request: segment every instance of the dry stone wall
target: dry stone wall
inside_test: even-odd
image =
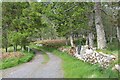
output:
[[[83,46],[81,48],[80,54],[78,54],[77,47],[71,48],[63,48],[65,47],[59,48],[60,51],[65,52],[66,52],[71,55],[76,57],[76,58],[81,60],[85,62],[88,62],[92,64],[97,64],[98,63],[101,67],[106,68],[113,62],[111,61],[113,61],[117,58],[115,56],[103,53],[104,52],[97,52],[96,50],[92,49],[88,49],[88,46],[87,45]]]

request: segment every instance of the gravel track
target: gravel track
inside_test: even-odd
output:
[[[63,71],[61,67],[61,64],[62,60],[58,57],[54,55],[51,53],[47,52],[48,55],[50,59],[49,60],[46,64],[41,63],[44,61],[44,58],[42,54],[38,51],[36,51],[36,55],[32,61],[26,63],[10,68],[3,70],[2,71],[2,77],[5,78],[61,78],[65,77],[63,75]],[[1,73],[1,69],[0,71]]]

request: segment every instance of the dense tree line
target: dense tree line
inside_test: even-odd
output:
[[[108,42],[112,42],[114,37],[116,37],[120,42],[120,35],[118,23],[118,15],[119,17],[118,9],[115,8],[118,7],[118,3],[105,3],[97,2],[95,3],[89,2],[90,3],[84,2],[43,2],[39,3],[35,2],[16,2],[18,3],[10,2],[12,3],[7,2],[3,2],[2,5],[2,47],[7,49],[10,46],[14,46],[14,51],[18,50],[17,49],[17,46],[20,45],[22,49],[25,49],[26,47],[33,38],[39,38],[40,40],[47,39],[55,39],[59,37],[63,37],[70,40],[71,44],[71,46],[74,46],[74,39],[78,39],[82,38],[86,39],[86,44],[90,45],[92,48],[97,41],[97,45],[98,49],[102,49],[106,48]]]

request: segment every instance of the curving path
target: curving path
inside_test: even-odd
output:
[[[50,59],[48,63],[44,64],[41,63],[44,61],[44,57],[43,56],[40,52],[36,51],[36,55],[33,60],[27,63],[22,64],[18,66],[10,68],[3,70],[2,71],[2,77],[5,78],[61,78],[65,77],[63,75],[63,71],[61,67],[61,59],[58,57],[48,52],[47,53]]]

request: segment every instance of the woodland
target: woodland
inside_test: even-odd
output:
[[[45,53],[47,51],[49,51],[60,57],[64,61],[63,64],[63,68],[65,73],[65,77],[71,78],[72,77],[84,78],[88,77],[88,75],[93,73],[94,72],[97,75],[97,78],[102,77],[118,77],[118,73],[120,72],[119,60],[118,58],[119,54],[120,32],[120,11],[119,2],[33,2],[27,1],[29,2],[3,2],[2,5],[2,35],[1,39],[2,41],[2,45],[1,47],[2,53],[0,56],[1,61],[0,63],[2,66],[0,69],[4,69],[15,66],[19,64],[27,62],[31,60],[35,55],[33,48],[36,49],[40,50]],[[102,52],[103,54],[110,55],[114,56],[115,59],[110,66],[110,67],[105,68],[103,67],[93,66],[94,64],[85,58],[82,63],[81,59],[81,57],[79,61],[79,55],[75,55],[76,52],[80,52],[79,50],[75,51],[74,50],[79,46],[84,46],[87,45],[92,49],[96,51],[98,52],[96,53]],[[49,61],[47,53],[44,57]],[[117,66],[117,70],[113,69],[116,64]],[[77,66],[82,66],[81,65],[86,68],[80,68]],[[104,63],[97,62],[101,65]],[[78,67],[77,68],[73,70],[73,67]],[[95,69],[93,68],[97,69],[95,71],[91,72]],[[77,56],[77,58],[76,58],[72,56]],[[89,62],[93,64],[93,65],[89,64]],[[96,78],[96,76],[91,76],[95,78]],[[88,74],[86,74],[87,72],[88,70]]]

